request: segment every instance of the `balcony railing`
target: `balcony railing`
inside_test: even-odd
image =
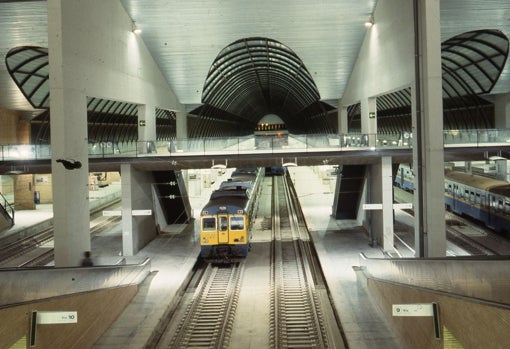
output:
[[[199,156],[208,155],[274,153],[344,151],[412,148],[413,141],[412,132],[399,132],[397,133],[373,134],[323,134],[317,135],[309,134],[305,135],[271,136],[224,137],[181,139],[175,139],[168,141],[146,141],[119,143],[111,142],[91,142],[88,146],[89,158],[134,157],[166,156],[179,155],[195,155]],[[449,130],[443,132],[443,144],[445,148],[452,147],[510,146],[510,129],[489,129],[485,130]],[[50,145],[43,145],[0,145],[0,161],[50,159],[51,155]]]

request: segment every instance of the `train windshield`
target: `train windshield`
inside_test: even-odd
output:
[[[216,219],[213,217],[206,217],[202,219],[202,229],[205,231],[212,231],[216,230]]]
[[[222,231],[226,231],[228,229],[227,218],[228,217],[219,217],[219,222],[220,230]]]
[[[244,230],[244,217],[242,216],[233,216],[231,217],[230,218],[230,229],[233,230]]]

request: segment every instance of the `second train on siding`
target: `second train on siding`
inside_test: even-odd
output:
[[[256,208],[256,202],[264,174],[263,169],[253,168],[240,168],[233,171],[229,180],[221,183],[219,189],[213,192],[208,203],[203,207],[200,217],[200,234],[201,256],[206,262],[217,263],[230,263],[247,256],[250,246],[250,228]]]
[[[464,215],[474,218],[495,231],[510,237],[510,183],[492,178],[453,170],[449,170],[445,172],[445,205],[446,209],[460,215]],[[414,191],[414,174],[411,168],[407,165],[400,165],[398,174],[395,180],[396,185],[410,192]]]

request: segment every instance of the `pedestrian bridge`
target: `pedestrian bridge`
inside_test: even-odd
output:
[[[135,166],[149,170],[168,170],[198,168],[209,168],[215,166],[237,167],[244,166],[316,165],[329,164],[369,164],[378,162],[382,156],[391,156],[395,163],[412,161],[412,132],[399,132],[391,134],[353,134],[289,135],[284,140],[278,135],[262,137],[258,136],[181,139],[174,139],[167,141],[144,141],[124,143],[102,142],[89,142],[88,149],[90,171],[105,171],[119,169],[121,163],[131,163]],[[484,130],[454,130],[444,131],[442,140],[445,153],[445,161],[480,160],[493,156],[508,157],[510,152],[510,129],[486,129]],[[51,172],[51,145],[18,144],[0,146],[0,174]]]

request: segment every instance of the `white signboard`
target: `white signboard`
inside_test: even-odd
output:
[[[144,209],[146,210],[132,210],[132,216],[149,216],[152,214],[152,210],[148,209]],[[112,211],[104,210],[103,212],[103,216],[121,216],[122,214],[123,213],[119,210]]]
[[[413,304],[392,304],[392,315],[395,316],[434,316],[433,307],[433,303],[417,303]]]
[[[57,324],[76,323],[78,322],[77,315],[77,311],[37,311],[37,324]]]
[[[150,216],[152,214],[152,210],[148,209],[144,210],[132,210],[132,215],[135,216]]]
[[[119,210],[114,211],[110,211],[104,210],[103,212],[103,216],[121,216],[121,211]]]
[[[366,210],[382,210],[383,207],[382,204],[380,204],[374,203],[376,204],[363,204],[363,209]],[[412,209],[413,205],[412,203],[402,203],[398,204],[393,204],[393,209]]]
[[[397,204],[393,204],[393,209],[411,209],[413,208],[413,204],[411,203],[399,203]]]
[[[363,204],[363,209],[366,210],[381,210],[382,208],[382,204]]]

